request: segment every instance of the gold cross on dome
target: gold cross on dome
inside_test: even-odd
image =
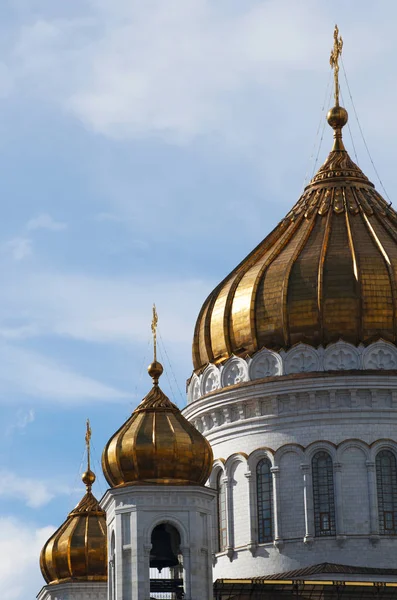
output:
[[[337,25],[335,25],[334,34],[334,43],[333,47],[331,51],[330,60],[330,64],[334,72],[334,78],[335,90],[334,94],[335,100],[335,105],[339,107],[339,58],[342,52],[343,44],[343,39],[339,34],[339,30]]]
[[[151,328],[153,336],[154,358],[154,362],[157,362],[157,331],[158,317],[155,304],[153,304],[153,317],[152,319]]]
[[[85,439],[87,450],[87,460],[88,472],[90,469],[90,447],[91,433],[92,435],[89,418],[88,420],[87,418],[86,427],[86,432]]]

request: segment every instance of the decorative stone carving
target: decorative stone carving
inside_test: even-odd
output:
[[[221,387],[225,387],[243,382],[248,380],[248,369],[246,361],[240,358],[236,357],[232,357],[224,366],[221,376]]]
[[[397,369],[397,348],[391,344],[383,341],[379,341],[372,344],[366,348],[363,354],[363,359],[364,369],[373,369],[380,370]]]
[[[209,365],[205,370],[202,377],[201,384],[201,391],[202,395],[207,394],[219,388],[220,382],[220,378],[219,369],[213,365]]]
[[[319,356],[315,349],[305,344],[298,344],[287,353],[285,360],[285,373],[288,374],[306,372],[312,372],[320,370],[319,367]]]
[[[194,374],[190,382],[189,386],[188,403],[193,402],[199,398],[201,394],[200,391],[200,383],[199,379],[196,374]]]
[[[198,376],[194,373],[190,382],[188,390],[188,403],[194,402],[202,396],[218,389],[248,381],[252,381],[266,377],[287,374],[316,372],[323,371],[339,371],[359,369],[380,370],[388,370],[397,369],[397,347],[390,343],[382,340],[371,344],[366,348],[361,345],[357,347],[341,340],[329,345],[324,351],[324,347],[314,348],[305,344],[299,344],[287,351],[275,352],[267,349],[263,349],[247,360],[234,356],[221,368],[212,364],[208,365],[203,374]],[[358,405],[362,404],[362,400],[359,396],[357,400]],[[296,401],[302,405],[302,398],[298,397]]]
[[[265,349],[263,349],[252,358],[249,368],[250,379],[253,380],[271,376],[283,375],[283,368],[281,356],[275,352]]]
[[[324,370],[347,370],[360,369],[360,358],[359,353],[353,345],[339,340],[338,342],[327,347],[324,354]]]

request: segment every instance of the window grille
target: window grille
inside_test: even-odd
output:
[[[315,533],[315,537],[332,536],[336,536],[335,517],[334,486],[333,475],[333,465],[331,456],[326,451],[319,451],[313,456],[312,463],[313,491],[314,511]]]
[[[224,473],[220,472],[218,479],[218,546],[218,551],[221,552],[227,549],[227,516],[226,493],[226,485],[224,481]]]
[[[379,534],[386,535],[397,535],[397,478],[396,457],[390,450],[383,450],[377,454],[376,459],[377,499],[378,497]]]
[[[269,542],[273,540],[273,489],[271,467],[271,462],[267,459],[263,459],[257,464],[256,471],[257,497],[258,529],[258,543],[264,543]]]

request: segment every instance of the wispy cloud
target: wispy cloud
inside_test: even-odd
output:
[[[2,469],[0,473],[1,480],[3,484],[0,489],[0,497],[23,501],[29,508],[38,508],[50,502],[59,492],[52,483],[50,492],[50,487],[46,482],[39,480],[30,478],[20,477],[12,472]],[[63,493],[70,493],[70,490],[62,489]]]
[[[35,412],[33,408],[28,409],[18,409],[14,417],[13,421],[8,427],[6,431],[6,435],[12,435],[15,431],[19,431],[19,433],[24,433],[28,425],[34,422],[35,418]]]
[[[72,370],[66,365],[40,354],[9,344],[0,344],[0,399],[6,402],[10,401],[12,394],[21,394],[26,402],[31,402],[32,397],[45,401],[52,401],[56,399],[69,405],[76,403],[101,400],[102,401],[116,400],[128,397],[128,394]]]
[[[12,258],[16,261],[21,261],[27,258],[32,255],[33,251],[32,242],[29,238],[25,237],[16,237],[7,241],[3,244],[3,248],[7,254],[11,255]]]
[[[42,17],[21,29],[14,54],[19,59],[15,67],[24,75],[23,82],[34,76],[36,93],[42,93],[66,108],[92,130],[109,136],[125,138],[157,135],[178,143],[184,143],[203,134],[220,134],[229,141],[244,138],[249,113],[269,90],[276,88],[283,90],[289,77],[306,69],[315,72],[320,68],[323,73],[326,58],[317,51],[330,36],[333,21],[326,9],[313,0],[299,3],[294,0],[271,0],[267,2],[250,2],[237,11],[234,3],[222,1],[215,4],[209,0],[174,0],[171,8],[161,0],[150,2],[119,0],[111,3],[101,0],[92,0],[89,12],[67,19]],[[374,29],[370,36],[377,41],[369,47],[361,41],[367,39],[367,26],[356,20],[350,37],[352,48],[360,47],[360,59],[378,54],[385,50],[384,33]]]
[[[44,213],[28,221],[26,228],[29,231],[33,231],[41,229],[52,231],[58,231],[67,229],[67,224],[64,222],[54,220],[49,214]]]
[[[15,319],[18,333],[24,325],[27,336],[52,335],[96,342],[118,342],[147,341],[149,333],[150,308],[155,300],[158,305],[161,316],[161,329],[165,337],[175,342],[190,341],[195,317],[200,307],[200,303],[211,288],[211,283],[204,281],[189,280],[174,278],[152,280],[145,276],[128,278],[120,277],[97,277],[80,274],[36,271],[34,274],[30,272],[13,276],[5,288],[0,313],[0,324],[2,315],[8,330],[12,329],[9,324],[10,320]],[[23,294],[23,289],[29,289],[29,295]],[[26,323],[19,322],[24,314]]]
[[[38,568],[38,557],[45,542],[52,534],[56,528],[52,525],[39,528],[20,519],[2,516],[0,520],[0,529],[2,533],[0,537],[0,585],[2,600],[21,600],[36,594],[44,583]]]

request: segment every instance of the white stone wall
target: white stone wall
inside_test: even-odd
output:
[[[343,511],[344,533],[347,535],[354,535],[359,534],[366,535],[370,535],[370,510],[368,492],[368,481],[366,463],[366,453],[363,449],[354,445],[349,445],[344,451],[341,457],[342,465],[342,489]]]
[[[107,582],[69,582],[67,583],[54,584],[44,586],[37,596],[37,600],[107,600]]]
[[[236,548],[246,545],[247,543],[246,533],[249,528],[249,509],[247,501],[248,493],[248,481],[245,476],[246,472],[245,463],[236,461],[233,466],[231,477],[231,486],[233,491],[232,495],[233,499],[233,519],[234,541],[234,547]]]
[[[170,523],[178,530],[181,540],[181,550],[183,557],[183,574],[186,600],[209,600],[212,596],[212,571],[211,567],[213,551],[212,541],[215,492],[205,487],[193,486],[131,486],[108,490],[100,503],[106,511],[107,517],[109,560],[109,600],[147,600],[150,596],[150,576],[149,561],[152,529],[161,523]],[[113,556],[112,547],[116,550]]]
[[[358,373],[320,373],[283,376],[244,383],[219,390],[190,403],[184,410],[184,415],[198,426],[211,443],[215,457],[214,472],[208,485],[214,486],[217,472],[223,470],[229,496],[228,549],[214,557],[214,578],[251,577],[290,570],[322,562],[342,563],[360,566],[394,567],[394,557],[397,551],[397,537],[379,536],[375,468],[376,453],[385,447],[397,454],[397,377],[394,373],[362,371]],[[335,537],[315,538],[312,478],[312,457],[317,450],[325,450],[332,456],[333,466],[336,528]],[[256,521],[256,463],[265,456],[271,461],[273,474],[275,543],[258,544]],[[241,518],[241,514],[249,514],[247,519]]]
[[[279,499],[281,512],[281,518],[279,523],[280,535],[281,539],[302,539],[305,533],[305,522],[303,488],[303,480],[300,467],[301,462],[299,454],[293,451],[289,451],[282,455],[279,462],[280,484],[280,495]]]

